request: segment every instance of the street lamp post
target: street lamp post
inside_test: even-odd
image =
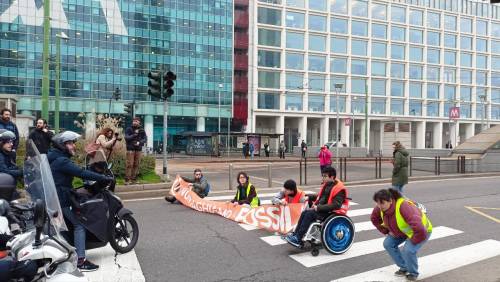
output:
[[[61,61],[61,39],[66,40],[70,39],[69,38],[65,33],[61,31],[60,33],[56,34],[56,70],[55,93],[55,101],[54,128],[56,133],[58,133],[60,128],[60,83],[61,65],[60,67]]]
[[[43,43],[42,66],[42,93],[41,106],[42,118],[48,121],[49,119],[49,95],[50,79],[49,60],[50,22],[50,0],[45,0],[43,4]]]
[[[338,134],[339,128],[339,93],[341,89],[342,89],[344,85],[341,83],[337,83],[333,86],[335,86],[336,94],[336,134],[335,138],[336,142],[336,169],[339,169],[339,142],[340,144],[339,136],[339,132]]]
[[[218,132],[217,136],[218,136],[217,150],[219,157],[220,155],[220,141],[221,123],[221,89],[223,88],[223,84],[219,84],[218,87]]]

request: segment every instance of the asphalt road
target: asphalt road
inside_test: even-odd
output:
[[[268,231],[258,230],[247,231],[235,223],[219,216],[201,213],[178,204],[171,204],[158,200],[127,202],[126,206],[133,210],[141,228],[140,240],[135,250],[143,272],[147,281],[329,281],[392,265],[393,264],[386,252],[380,251],[348,258],[351,249],[346,254],[338,256],[338,261],[330,263],[323,261],[312,267],[306,267],[289,256],[306,252],[296,249],[287,244],[271,246],[259,238],[272,235]],[[500,208],[500,175],[499,177],[426,181],[410,183],[406,188],[405,195],[424,204],[435,229],[433,236],[437,236],[440,226],[460,233],[428,241],[419,253],[419,257],[427,256],[469,245],[489,239],[500,240],[500,211],[482,209],[490,218],[471,211],[464,206],[495,208]],[[500,255],[477,262],[470,262],[454,270],[447,271],[428,278],[422,281],[467,281],[496,282],[500,281]],[[353,206],[351,210],[373,208],[371,197],[377,189],[385,188],[387,184],[350,187],[350,195],[359,205]],[[356,233],[355,243],[383,237],[375,229]],[[448,259],[452,264],[481,251],[472,250]],[[369,215],[353,217],[355,223],[369,221]],[[442,263],[434,263],[433,270],[447,267]],[[425,276],[425,271],[431,268],[421,269],[421,276]],[[321,249],[320,256],[327,253]]]

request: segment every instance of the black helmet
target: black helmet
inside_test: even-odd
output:
[[[0,129],[0,142],[3,143],[10,141],[12,141],[16,139],[16,138],[15,134],[11,131],[4,129]]]

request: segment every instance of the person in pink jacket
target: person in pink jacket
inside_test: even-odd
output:
[[[320,167],[321,173],[323,172],[324,168],[331,166],[332,160],[331,162],[332,153],[331,153],[326,145],[325,145],[323,146],[322,146],[318,154],[318,156],[320,163]]]

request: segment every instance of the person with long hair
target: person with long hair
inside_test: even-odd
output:
[[[235,205],[242,205],[246,204],[252,207],[256,207],[260,205],[260,201],[257,195],[257,191],[255,187],[249,180],[249,176],[244,172],[239,172],[237,177],[237,181],[238,185],[235,197],[231,202]]]
[[[106,127],[101,129],[95,141],[96,144],[99,144],[106,158],[109,158],[112,149],[115,144],[116,144],[118,136],[114,134],[114,130],[108,127]]]
[[[371,220],[373,224],[382,234],[386,235],[383,245],[395,263],[400,268],[395,273],[396,276],[406,276],[407,280],[412,281],[416,281],[419,275],[418,266],[417,253],[431,235],[432,229],[432,225],[425,213],[420,210],[414,202],[402,196],[400,192],[392,188],[390,189],[382,189],[374,194],[373,199],[376,205],[371,214]],[[404,246],[401,251],[398,246],[404,243]]]

